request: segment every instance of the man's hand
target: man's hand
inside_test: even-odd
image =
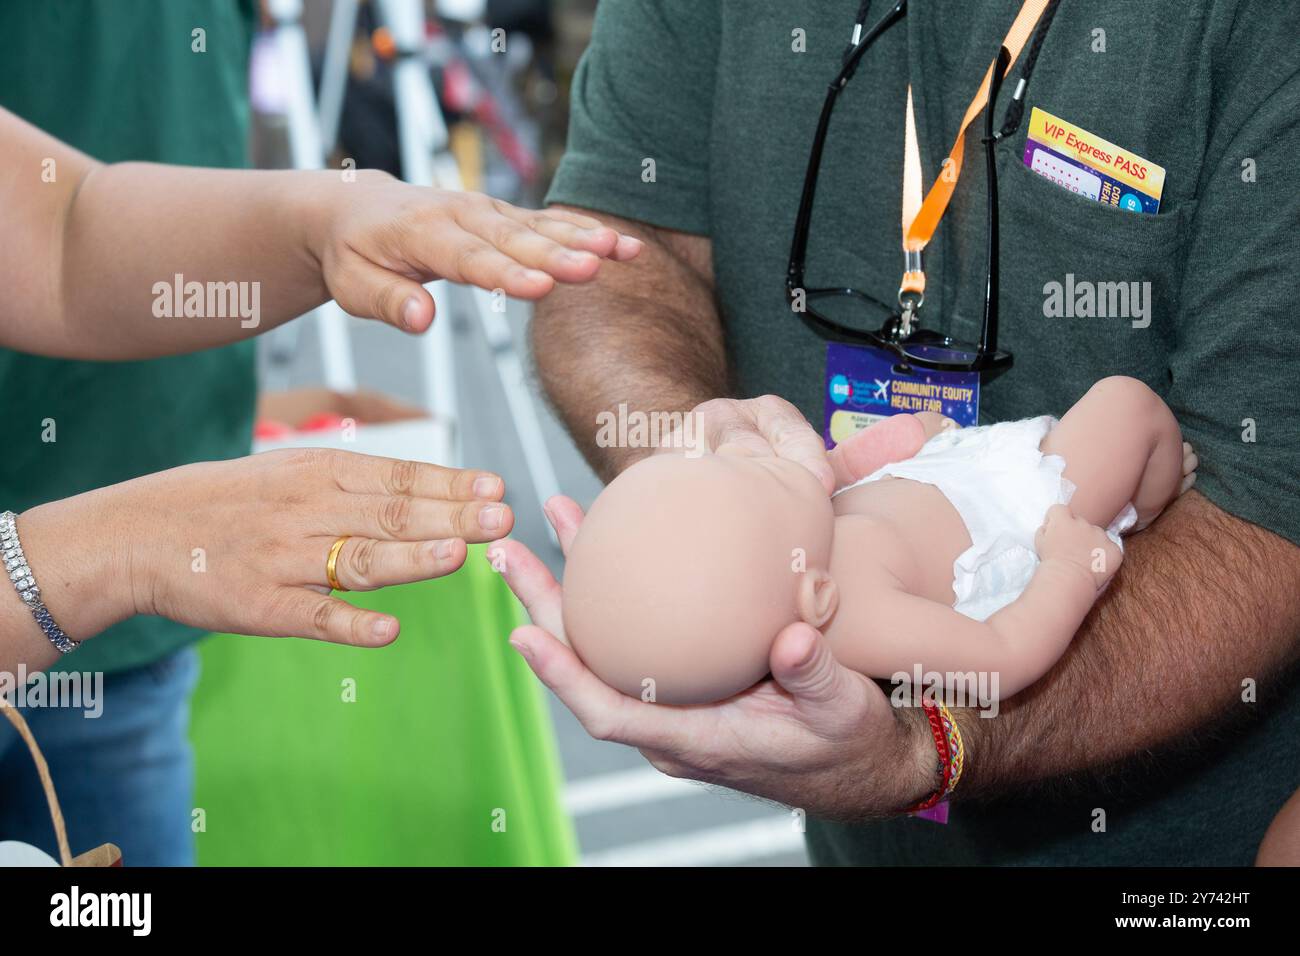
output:
[[[919,711],[895,710],[877,684],[837,663],[819,632],[802,623],[789,626],[775,639],[770,658],[772,677],[726,701],[711,705],[679,707],[641,701],[623,695],[601,682],[562,641],[561,588],[543,564],[519,542],[507,540],[492,546],[487,555],[528,610],[534,625],[516,629],[510,639],[538,676],[570,708],[593,737],[637,747],[655,767],[671,776],[695,779],[775,800],[823,818],[861,819],[891,815],[925,797],[938,783],[933,745]],[[566,553],[582,521],[582,510],[570,499],[557,497],[548,502],[547,513]]]
[[[807,468],[823,485],[829,493],[835,489],[836,479],[822,439],[794,405],[774,394],[747,400],[716,398],[697,405],[689,414],[695,418],[698,440],[704,452],[716,452],[725,445],[732,451],[753,456],[775,456],[793,461]],[[670,451],[682,447],[682,440],[675,434],[668,438],[661,450]]]
[[[690,414],[699,417],[695,426],[703,452],[716,452],[725,445],[732,451],[754,456],[772,456],[791,460],[807,468],[830,492],[854,482],[887,463],[913,456],[930,437],[959,426],[953,420],[935,413],[925,412],[886,420],[847,439],[828,453],[821,437],[794,405],[774,394],[747,400],[717,398],[698,405]],[[683,447],[684,441],[674,433],[660,450],[671,451]],[[895,427],[906,425],[909,418],[916,419],[911,432]]]

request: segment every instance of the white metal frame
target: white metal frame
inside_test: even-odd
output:
[[[323,170],[325,156],[315,110],[309,51],[301,20],[302,0],[268,0],[266,7],[275,24],[274,36],[280,67],[286,70],[286,119],[291,161],[295,169]],[[349,318],[333,299],[310,313],[317,323],[326,387],[342,392],[355,392],[357,385],[352,352],[347,329]]]
[[[456,342],[453,333],[453,304],[474,315],[490,350],[539,506],[559,491],[559,483],[521,357],[505,315],[495,309],[491,293],[438,281],[426,285],[434,300],[437,318],[431,330],[418,339],[425,406],[443,427],[447,447],[438,450],[438,461],[453,466],[463,462],[456,374]],[[358,7],[358,0],[334,0],[324,61],[319,108],[314,107],[309,52],[301,22],[302,0],[268,0],[267,8],[275,22],[281,63],[292,68],[287,96],[289,138],[294,168],[319,169],[336,140]],[[454,190],[464,189],[426,61],[417,52],[426,48],[426,21],[422,0],[377,0],[379,15],[401,53],[394,67],[394,88],[403,175],[409,183]],[[327,386],[341,392],[357,388],[345,315],[333,301],[315,311]]]

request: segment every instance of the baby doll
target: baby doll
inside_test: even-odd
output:
[[[897,445],[887,465],[831,497],[803,466],[777,457],[757,457],[726,447],[700,458],[662,452],[634,464],[609,485],[591,507],[568,557],[563,590],[564,627],[574,650],[597,675],[621,692],[672,704],[706,703],[732,696],[766,676],[771,642],[783,628],[799,619],[822,630],[839,662],[875,679],[903,672],[997,673],[1001,696],[1007,698],[1043,675],[1057,661],[1122,559],[1119,531],[1144,528],[1194,479],[1195,459],[1167,405],[1138,380],[1116,377],[1098,382],[1059,422],[1049,416],[968,429],[938,428],[939,416],[896,416],[871,427]]]

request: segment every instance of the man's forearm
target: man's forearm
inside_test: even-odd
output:
[[[1243,680],[1256,681],[1262,706],[1272,685],[1300,650],[1300,549],[1271,533],[1225,513],[1198,494],[1192,491],[1178,499],[1152,527],[1130,540],[1124,564],[1111,589],[1101,599],[1059,663],[1047,676],[1002,705],[997,718],[983,719],[972,710],[958,713],[968,755],[960,792],[965,796],[1015,790],[1040,779],[1106,767],[1139,753],[1162,748],[1249,705],[1242,702]]]
[[[543,387],[586,459],[606,481],[648,452],[646,447],[614,447],[598,440],[599,415],[625,405],[628,412],[686,412],[701,402],[728,393],[727,368],[720,321],[713,294],[711,246],[707,238],[663,230],[595,211],[606,224],[646,242],[638,259],[622,268],[603,271],[595,281],[579,289],[559,287],[537,306],[531,332],[533,350]]]

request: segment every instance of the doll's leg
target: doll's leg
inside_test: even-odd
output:
[[[1138,528],[1147,526],[1179,492],[1186,473],[1195,467],[1195,459],[1183,443],[1176,419],[1161,399],[1141,381],[1117,375],[1097,382],[1067,413],[1042,442],[1042,452],[1061,455],[1066,462],[1065,476],[1077,486],[1070,510],[1105,529],[1130,501],[1138,511]]]

